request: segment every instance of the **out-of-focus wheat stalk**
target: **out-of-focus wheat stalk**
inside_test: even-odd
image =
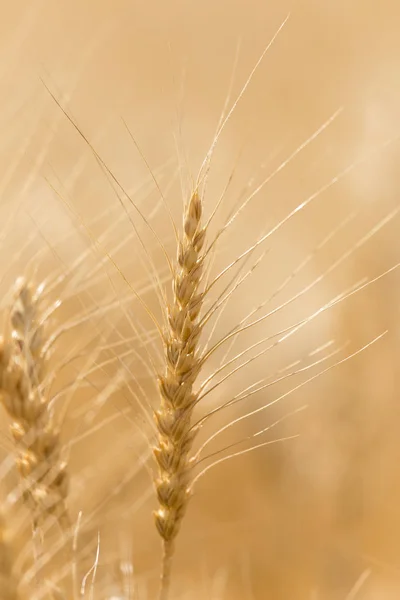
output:
[[[10,528],[4,515],[0,513],[0,592],[2,600],[19,600],[18,587],[18,581],[15,573],[14,572],[14,563],[13,565],[14,551],[10,539]]]

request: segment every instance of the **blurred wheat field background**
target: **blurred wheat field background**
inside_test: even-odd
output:
[[[270,300],[256,315],[273,311],[298,293],[299,297],[213,355],[204,369],[207,378],[229,357],[301,322],[344,293],[373,282],[319,315],[224,382],[198,406],[200,417],[253,384],[305,369],[214,416],[200,433],[199,445],[227,422],[285,396],[279,401],[228,430],[209,444],[210,453],[278,424],[231,451],[289,437],[217,465],[199,480],[176,542],[170,598],[336,600],[397,598],[400,591],[400,509],[398,373],[399,347],[399,250],[400,68],[399,9],[393,0],[374,6],[357,1],[239,2],[157,2],[32,0],[3,4],[0,26],[1,277],[4,332],[16,278],[24,276],[36,284],[46,281],[46,306],[61,300],[50,329],[60,333],[50,364],[52,398],[71,481],[67,502],[75,536],[71,542],[53,521],[32,542],[29,511],[21,500],[7,413],[2,411],[1,489],[4,527],[14,540],[13,565],[20,583],[20,598],[156,599],[162,552],[152,513],[157,507],[153,486],[152,413],[159,401],[147,351],[162,371],[162,344],[138,294],[161,321],[151,264],[170,296],[170,273],[157,236],[175,261],[176,244],[166,205],[180,229],[183,203],[187,202],[227,101],[230,110],[258,60],[289,13],[289,18],[264,56],[217,141],[204,196],[205,221],[224,193],[224,199],[207,232],[209,242],[248,196],[265,183],[229,227],[211,256],[211,279],[306,200],[313,199],[255,250],[239,275],[257,265],[203,335],[216,343],[255,308]],[[353,357],[303,385],[310,378],[353,353]],[[216,285],[210,304],[222,293],[230,278]],[[270,346],[274,339],[251,349],[249,357]],[[2,572],[11,558],[1,549]],[[96,156],[59,105],[94,148]]]

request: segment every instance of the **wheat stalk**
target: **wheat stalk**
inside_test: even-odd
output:
[[[155,514],[155,520],[158,532],[162,538],[164,551],[161,584],[160,599],[165,600],[168,595],[174,540],[178,533],[190,496],[190,481],[189,454],[196,432],[191,426],[192,412],[198,398],[193,388],[200,366],[197,350],[201,329],[198,319],[204,296],[199,289],[203,267],[205,230],[202,226],[202,201],[196,190],[191,197],[184,214],[184,234],[178,245],[177,266],[173,275],[173,300],[168,309],[168,324],[164,336],[165,364],[165,373],[159,377],[159,387],[161,395],[161,404],[155,415],[158,431],[158,442],[153,452],[159,469],[159,475],[155,483],[159,506]]]
[[[13,571],[13,558],[14,554],[11,542],[9,536],[10,533],[7,524],[7,520],[4,515],[0,512],[0,591],[2,600],[18,600],[19,596],[18,591],[18,584],[17,579]]]
[[[45,327],[42,321],[41,301],[43,290],[40,286],[36,290],[23,279],[17,281],[13,302],[9,314],[9,324],[12,333],[0,342],[0,387],[2,403],[12,420],[10,431],[17,448],[16,462],[21,478],[24,500],[32,511],[33,525],[36,529],[50,514],[54,515],[64,529],[69,522],[65,500],[68,492],[68,484],[67,465],[60,458],[61,448],[58,428],[55,424],[44,381],[48,351],[45,345]]]

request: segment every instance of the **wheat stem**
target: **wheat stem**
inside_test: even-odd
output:
[[[174,551],[173,542],[168,542],[164,540],[163,543],[163,552],[162,563],[161,578],[159,600],[168,600],[170,585],[171,578],[172,562]]]
[[[19,596],[17,589],[18,588],[17,581],[13,571],[13,551],[8,536],[8,532],[7,521],[3,514],[0,513],[0,591],[2,600],[18,600]]]

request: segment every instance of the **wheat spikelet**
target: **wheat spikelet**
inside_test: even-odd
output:
[[[11,335],[2,340],[0,351],[0,386],[2,403],[12,420],[10,431],[17,448],[17,456],[16,460],[22,483],[23,497],[32,511],[34,529],[50,514],[54,515],[64,528],[68,523],[67,509],[65,502],[68,490],[68,479],[65,463],[61,461],[59,433],[55,425],[44,383],[45,365],[48,352],[45,348],[45,334],[40,305],[43,288],[33,289],[25,280],[21,279],[17,283],[14,298],[9,315],[11,331]]]
[[[191,428],[191,415],[198,396],[192,389],[200,368],[197,350],[201,330],[198,319],[202,303],[203,295],[199,290],[204,258],[203,248],[205,237],[205,230],[201,225],[202,202],[196,190],[189,201],[184,217],[184,234],[178,248],[178,264],[173,277],[173,287],[174,299],[168,309],[168,326],[164,339],[166,367],[165,374],[159,377],[159,387],[161,394],[161,405],[155,416],[159,434],[158,443],[154,451],[159,470],[159,476],[156,482],[156,491],[160,506],[155,515],[156,526],[163,540],[164,550],[164,564],[161,586],[161,598],[167,598],[174,539],[178,533],[190,496],[189,453],[197,430]]]

